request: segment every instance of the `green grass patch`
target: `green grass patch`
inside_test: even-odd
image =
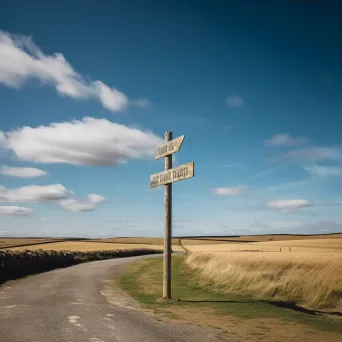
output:
[[[208,287],[203,287],[196,281],[196,277],[183,268],[183,256],[173,256],[172,265],[172,297],[181,299],[179,302],[157,302],[162,296],[162,258],[155,258],[141,261],[130,265],[125,272],[120,278],[120,285],[125,290],[134,298],[144,304],[144,306],[157,312],[165,308],[173,307],[212,308],[216,315],[228,315],[246,319],[261,318],[273,318],[280,319],[283,323],[294,324],[292,323],[307,324],[314,328],[322,331],[342,333],[342,321],[341,317],[333,317],[302,312],[290,308],[278,307],[271,303],[254,300],[248,297],[234,294],[224,295],[214,291]]]

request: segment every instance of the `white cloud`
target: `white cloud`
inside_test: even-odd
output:
[[[46,84],[50,84],[54,86],[59,94],[71,97],[77,99],[95,98],[102,103],[103,107],[111,111],[119,111],[124,109],[129,105],[136,105],[143,108],[147,100],[138,100],[130,102],[126,95],[114,88],[109,87],[101,81],[86,81],[83,76],[76,71],[60,52],[52,55],[45,55],[41,49],[34,43],[31,37],[11,34],[0,30],[0,82],[9,87],[16,88],[22,87],[27,80],[31,78],[35,78]]]
[[[47,202],[60,200],[68,197],[74,194],[71,190],[66,189],[63,185],[59,184],[54,184],[50,185],[32,185],[20,187],[21,188],[8,189],[0,185],[0,202]]]
[[[239,195],[248,188],[244,185],[238,185],[240,186],[232,187],[227,187],[215,188],[211,190],[217,195],[220,196],[234,196]]]
[[[89,202],[94,204],[98,204],[104,201],[106,199],[102,196],[97,194],[89,194],[88,196],[88,200]]]
[[[27,216],[33,213],[34,211],[34,209],[16,206],[0,206],[0,217],[1,215],[14,216]]]
[[[57,202],[65,209],[76,212],[81,211],[89,211],[94,210],[97,206],[97,205],[106,200],[103,196],[96,194],[89,194],[86,199],[77,199],[74,192],[65,188],[62,184],[53,184],[51,185],[45,185],[41,186],[37,185],[31,185],[18,188],[10,189],[0,186],[0,202],[18,202],[41,203]],[[10,207],[14,209],[19,207]]]
[[[311,147],[309,148],[304,148],[292,150],[284,154],[277,156],[271,160],[275,161],[285,160],[300,161],[316,161],[325,160],[342,161],[342,147]]]
[[[278,133],[280,134],[275,134],[272,138],[265,141],[265,145],[268,146],[297,146],[303,144],[307,142],[307,139],[303,137],[299,137],[295,138],[288,134],[284,133]]]
[[[33,178],[43,176],[47,174],[47,172],[37,168],[17,167],[12,167],[4,166],[0,169],[0,173],[4,174],[4,175],[17,177],[26,178]]]
[[[95,83],[94,81],[94,86],[95,92],[99,98],[105,108],[112,111],[119,111],[125,108],[128,104],[128,99],[124,94],[119,91],[115,89],[112,89],[100,81],[96,81]]]
[[[13,151],[18,158],[22,160],[40,163],[63,163],[83,165],[114,165],[125,162],[130,159],[143,158],[153,155],[155,147],[163,142],[161,138],[149,131],[145,131],[135,128],[131,128],[121,124],[114,123],[105,119],[99,119],[87,117],[80,120],[74,120],[70,122],[52,123],[48,126],[41,126],[34,128],[25,126],[16,130],[5,133],[7,148]]]
[[[66,199],[60,201],[60,204],[64,209],[75,212],[86,211],[90,211],[94,210],[96,206],[94,204],[87,202],[81,202],[75,199]]]
[[[226,102],[229,107],[237,107],[235,108],[242,107],[244,104],[244,99],[238,95],[236,94],[232,94],[226,98]]]
[[[321,166],[317,165],[314,165],[310,167],[305,167],[305,170],[311,174],[317,176],[321,177],[334,176],[342,176],[342,168],[334,167]]]
[[[80,200],[72,198],[60,200],[60,204],[64,209],[75,212],[87,211],[91,211],[95,209],[97,204],[98,204],[104,201],[105,199],[104,197],[96,194],[89,194],[87,200]]]
[[[311,205],[308,200],[302,199],[291,199],[289,200],[275,200],[267,202],[266,205],[269,208],[273,209],[277,209],[285,211],[297,209],[311,206]]]

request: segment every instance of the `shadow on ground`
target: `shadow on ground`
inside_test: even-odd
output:
[[[252,304],[255,302],[253,301],[243,301],[225,300],[185,300],[181,299],[178,301],[186,303],[237,303],[248,304]]]

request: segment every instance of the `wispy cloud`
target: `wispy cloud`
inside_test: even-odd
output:
[[[34,211],[34,209],[16,206],[0,206],[0,216],[26,216],[31,215]]]
[[[318,205],[318,207],[341,207],[342,205],[342,201],[337,201],[333,202],[326,202],[322,204]]]
[[[210,190],[215,194],[219,196],[235,196],[239,195],[247,189],[247,186],[245,185],[237,185],[239,186],[231,187],[224,187],[214,188]]]
[[[268,146],[296,146],[304,144],[307,142],[307,139],[303,137],[293,137],[290,135],[286,133],[278,133],[280,134],[275,134],[272,138],[265,140],[265,145]]]
[[[145,158],[153,155],[154,149],[158,144],[162,143],[162,139],[151,132],[128,127],[124,125],[114,123],[105,119],[98,119],[87,117],[80,120],[76,120],[69,122],[53,123],[49,126],[29,127],[23,127],[16,130],[5,133],[5,147],[14,152],[17,157],[21,160],[39,163],[64,163],[78,165],[114,165],[126,162],[130,159]]]
[[[238,108],[243,106],[245,102],[243,98],[237,94],[232,94],[226,98],[226,103],[229,107],[233,107]]]
[[[123,216],[121,217],[113,218],[109,220],[108,219],[108,223],[122,223],[129,222],[128,218],[127,218]]]
[[[259,178],[274,172],[287,166],[292,162],[284,162],[284,163],[262,170],[259,172],[254,173],[246,177],[244,177],[236,181],[235,183],[244,183],[251,180]]]
[[[241,163],[229,163],[231,164],[226,164],[221,167],[223,168],[227,168],[225,169],[232,168],[237,168],[242,167],[243,164]]]
[[[321,166],[315,164],[315,165],[308,167],[303,168],[312,175],[320,177],[337,176],[342,176],[342,169],[341,167]]]
[[[152,102],[150,100],[146,99],[140,99],[136,100],[131,100],[131,104],[137,107],[144,108],[148,107],[152,105]]]
[[[284,211],[293,210],[301,208],[303,208],[311,206],[311,205],[308,200],[304,199],[288,199],[286,200],[273,200],[266,203],[266,207],[267,207],[271,209],[278,209]]]
[[[37,168],[19,167],[12,167],[4,166],[0,168],[0,173],[9,176],[24,178],[34,178],[43,176],[47,174],[47,172]]]
[[[270,191],[268,192],[276,191],[287,190],[293,188],[297,188],[308,185],[317,183],[318,179],[314,177],[310,177],[312,178],[307,178],[300,180],[294,181],[278,184],[273,185],[266,187],[265,186],[262,190],[263,192]]]
[[[56,53],[52,55],[45,55],[41,49],[34,43],[31,37],[20,35],[16,35],[6,32],[0,30],[0,82],[9,87],[16,88],[21,88],[28,79],[33,78],[40,80],[45,84],[50,84],[54,86],[59,94],[71,97],[79,100],[84,99],[94,98],[101,102],[102,106],[111,111],[122,111],[130,105],[135,105],[139,107],[145,107],[150,103],[145,99],[139,99],[130,101],[126,95],[113,87],[110,87],[101,81],[88,81],[79,73],[70,64],[61,53]]]
[[[342,149],[339,145],[338,147],[314,147],[304,148],[292,150],[286,153],[277,156],[271,159],[274,161],[291,160],[300,162],[309,161],[314,161],[312,162],[326,160],[338,161],[342,161]]]

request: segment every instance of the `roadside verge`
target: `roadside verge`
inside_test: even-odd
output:
[[[217,329],[223,339],[235,336],[238,341],[292,341],[296,339],[302,341],[327,341],[336,342],[341,341],[342,321],[340,317],[333,317],[297,311],[290,308],[283,308],[267,302],[252,300],[246,296],[231,294],[223,296],[207,287],[203,287],[194,281],[190,274],[183,268],[183,256],[174,256],[172,268],[172,296],[180,300],[169,303],[158,301],[162,293],[162,260],[158,258],[140,261],[127,266],[119,281],[122,288],[136,300],[140,302],[144,308],[151,310],[162,319],[182,323],[190,323],[202,326],[209,326]]]

